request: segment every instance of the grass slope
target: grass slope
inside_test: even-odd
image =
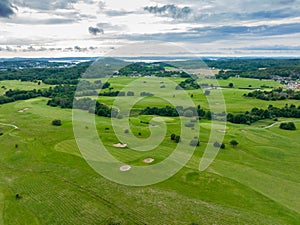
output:
[[[30,100],[16,102],[0,106],[0,123],[17,125],[18,129],[2,125],[0,128],[4,135],[0,137],[0,224],[114,224],[169,224],[249,224],[300,224],[299,200],[300,143],[298,139],[300,131],[283,131],[278,128],[279,124],[267,129],[262,128],[273,121],[260,122],[251,126],[227,124],[225,140],[226,148],[221,150],[213,164],[204,172],[198,172],[199,162],[206,146],[210,132],[210,121],[200,121],[200,145],[187,165],[171,178],[161,183],[141,188],[119,185],[105,179],[92,170],[83,159],[76,145],[72,128],[72,110],[55,108],[46,106],[47,99],[39,98]],[[97,129],[102,140],[112,154],[126,163],[143,166],[143,158],[154,157],[157,163],[169,155],[177,145],[167,138],[173,133],[179,133],[179,118],[165,118],[168,129],[167,137],[159,148],[149,152],[139,152],[127,149],[117,149],[111,146],[118,141],[112,129],[110,119],[97,117]],[[268,104],[283,105],[287,102],[265,102],[254,99],[245,101],[242,95],[246,90],[234,89],[224,89],[225,98],[230,112],[242,111],[255,106],[267,107]],[[150,121],[152,116],[133,116],[131,123],[132,133],[142,132],[141,140],[149,135],[149,128],[139,121]],[[113,87],[119,89],[131,82],[133,78],[114,78],[111,82]],[[157,98],[152,97],[140,102],[134,108],[142,108],[150,103],[157,106],[165,106],[165,101],[152,102]],[[194,94],[193,100],[198,104],[208,106],[202,93],[198,91],[187,91]],[[55,127],[50,124],[53,119],[61,119],[63,123],[62,127]],[[235,149],[228,143],[235,138],[240,143]],[[160,93],[167,95],[174,90],[168,87]],[[114,98],[101,97],[106,103],[111,104]],[[180,101],[181,95],[178,91],[176,97]],[[17,112],[25,108],[30,108],[22,113]],[[247,82],[243,80],[234,80],[238,86],[238,81]],[[20,195],[21,199],[16,199],[16,194]],[[156,80],[147,83],[153,82],[158,85]],[[296,122],[298,128],[300,123]]]

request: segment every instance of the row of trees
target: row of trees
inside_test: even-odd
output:
[[[250,112],[248,111],[243,114],[233,114],[229,113],[227,116],[227,121],[238,124],[249,124],[249,125],[257,121],[265,119],[274,119],[278,117],[291,118],[300,118],[300,106],[296,107],[295,105],[291,104],[290,106],[287,104],[282,108],[275,107],[271,105],[266,109],[253,108]]]
[[[197,107],[198,108],[192,107],[185,108],[182,106],[176,106],[175,108],[170,106],[162,107],[164,108],[152,107],[148,107],[142,110],[140,114],[143,115],[156,115],[163,116],[176,117],[180,116],[189,117],[194,117],[210,119],[212,118],[211,112],[203,110],[199,104]]]
[[[282,89],[284,88],[279,88],[269,91],[265,91],[257,90],[255,91],[247,93],[249,94],[244,94],[244,98],[245,97],[255,98],[268,101],[273,100],[271,101],[281,100],[292,99],[296,100],[300,100],[300,93],[299,91],[295,91],[291,89],[285,90]]]
[[[118,71],[118,75],[125,76],[151,76],[164,77],[179,76],[183,78],[186,78],[190,75],[183,71],[177,70],[168,70],[165,68],[177,68],[173,66],[172,65],[161,62],[157,63],[150,63],[138,62],[126,66],[122,68]]]
[[[123,91],[110,91],[108,92],[104,92],[99,94],[99,96],[106,96],[110,97],[123,96],[135,96],[135,93],[132,91],[128,91],[127,93]],[[147,92],[142,92],[141,91],[140,96],[145,97],[149,97],[154,96],[154,94]]]

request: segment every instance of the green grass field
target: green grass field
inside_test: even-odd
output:
[[[24,82],[13,80],[3,80],[5,81],[0,81],[0,95],[3,95],[7,90],[11,89],[15,90],[16,89],[22,90],[45,89],[50,87],[52,85],[47,85],[43,83],[42,82],[39,86],[38,83],[30,82]]]
[[[200,120],[200,145],[188,163],[174,176],[161,183],[144,187],[135,187],[120,185],[106,179],[94,171],[82,157],[75,140],[72,125],[72,110],[49,107],[45,98],[39,98],[0,105],[0,130],[3,134],[0,138],[0,224],[152,224],[176,224],[180,225],[199,224],[299,224],[300,220],[300,152],[300,143],[299,139],[300,129],[300,121],[294,119],[298,131],[286,131],[279,129],[279,123],[268,128],[264,128],[274,122],[270,120],[261,121],[250,126],[227,123],[224,142],[227,148],[221,150],[212,165],[204,172],[199,172],[199,163],[207,144],[210,133],[210,121]],[[120,140],[115,136],[110,119],[96,116],[97,130],[102,141],[113,156],[127,164],[144,166],[143,159],[150,157],[155,159],[154,165],[170,155],[177,145],[168,138],[173,133],[180,133],[180,118],[165,118],[168,133],[161,145],[152,151],[140,152],[129,149],[118,149],[112,146]],[[254,107],[266,108],[270,104],[283,107],[286,103],[300,104],[296,101],[263,101],[255,99],[245,99],[242,95],[249,91],[238,89],[238,87],[259,87],[263,85],[276,86],[276,82],[236,78],[225,81],[220,81],[220,85],[228,85],[231,81],[236,87],[231,89],[225,88],[223,92],[228,112],[243,112]],[[147,83],[141,83],[146,87],[156,87],[156,91],[163,97],[174,98],[182,105],[186,104],[182,91],[175,91],[173,86],[163,79],[148,78]],[[149,127],[139,121],[150,121],[153,116],[131,116],[130,127],[136,136],[141,132],[139,139],[143,140],[150,135]],[[164,107],[167,102],[154,96],[138,102],[133,109],[139,109],[149,106]],[[208,109],[208,102],[200,89],[187,91],[189,96],[193,94],[193,102]],[[116,91],[136,80],[131,78],[114,78],[109,81]],[[28,86],[23,83],[6,81],[2,83],[8,88],[28,89],[39,88],[34,84]],[[100,97],[101,101],[110,105],[114,104],[115,97]],[[51,120],[62,119],[62,127],[51,126]],[[240,143],[237,147],[231,147],[229,142],[234,139]],[[121,105],[132,101],[131,97],[123,97]],[[211,90],[211,97],[218,97],[216,90]],[[162,81],[167,83],[164,89],[158,88]],[[178,83],[182,79],[176,78],[174,82]],[[92,124],[85,124],[91,130]],[[279,118],[280,122],[288,119]],[[25,112],[17,112],[26,108]],[[21,198],[15,198],[17,193]]]

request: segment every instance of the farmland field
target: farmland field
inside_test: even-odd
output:
[[[203,172],[199,172],[199,164],[209,139],[211,120],[200,120],[200,146],[196,148],[194,155],[184,167],[172,177],[160,183],[144,187],[133,187],[117,184],[102,177],[91,168],[82,157],[75,140],[72,125],[72,110],[47,106],[47,98],[40,97],[1,105],[0,114],[1,149],[0,154],[0,224],[193,224],[299,224],[300,218],[299,186],[300,154],[299,129],[295,131],[286,131],[279,129],[279,123],[267,128],[275,121],[265,120],[249,125],[226,123],[226,132],[224,142],[226,148],[221,150],[209,168]],[[167,128],[167,134],[161,145],[152,151],[135,151],[128,148],[119,149],[112,146],[119,141],[111,125],[111,120],[119,120],[96,116],[96,128],[102,141],[112,155],[126,164],[145,166],[144,159],[150,157],[154,159],[153,165],[160,162],[170,155],[176,146],[169,138],[172,133],[180,133],[180,118],[164,118]],[[220,82],[220,86],[227,86],[230,82],[234,83],[234,88],[223,88],[223,92],[228,113],[245,112],[254,107],[266,108],[271,104],[281,108],[287,103],[297,105],[298,100],[274,101],[263,101],[256,99],[246,99],[242,96],[250,90],[238,89],[250,85],[255,88],[267,85],[274,87],[279,86],[278,82],[240,78],[233,78]],[[176,99],[179,103],[184,101],[182,90],[175,91],[171,84],[162,89],[158,89],[161,82],[167,83],[168,78],[143,78],[146,86],[155,88],[163,96]],[[149,127],[140,121],[151,121],[155,116],[132,114],[130,124],[133,134],[142,140],[150,135]],[[132,108],[138,110],[148,107],[164,107],[170,103],[154,96],[140,101]],[[210,105],[201,90],[187,90],[188,94],[195,103],[207,109]],[[118,91],[137,79],[120,77],[110,79],[111,87]],[[1,81],[1,85],[11,88],[31,90],[35,84],[29,86],[10,81]],[[109,105],[114,103],[115,97],[107,97],[101,96],[98,100]],[[297,127],[300,127],[300,120],[283,118],[278,118],[279,121],[294,121]],[[62,126],[52,126],[51,121],[57,119],[62,120]],[[229,144],[234,138],[240,144],[234,147]],[[171,82],[178,83],[184,80],[180,78],[171,78]],[[124,96],[123,105],[130,101],[130,97]],[[211,96],[214,96],[215,90],[211,89]],[[86,128],[93,127],[88,122]],[[87,117],[92,116],[86,112]],[[218,122],[221,126],[223,122]]]

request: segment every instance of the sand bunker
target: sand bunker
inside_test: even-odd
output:
[[[126,148],[127,146],[127,144],[117,143],[119,144],[115,144],[112,146],[119,148]]]
[[[24,109],[17,111],[20,113],[22,113],[30,109],[28,108],[24,108]]]
[[[226,130],[218,130],[219,133],[226,133]]]
[[[152,158],[147,158],[142,161],[145,163],[150,163],[154,162],[154,159]]]
[[[131,168],[131,166],[127,165],[122,166],[120,167],[120,171],[125,172],[130,170]]]

